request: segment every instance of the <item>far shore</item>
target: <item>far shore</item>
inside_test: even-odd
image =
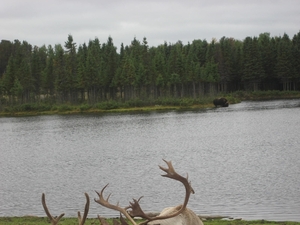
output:
[[[36,116],[41,115],[60,115],[83,114],[119,113],[159,112],[166,111],[182,111],[193,110],[210,109],[215,107],[212,102],[215,97],[204,97],[201,99],[168,99],[169,103],[163,102],[163,104],[150,103],[139,101],[129,104],[110,101],[99,103],[94,105],[90,105],[86,103],[73,105],[71,104],[59,104],[51,105],[44,103],[29,103],[18,105],[0,107],[0,117]],[[245,101],[279,100],[280,99],[300,99],[300,91],[288,91],[284,92],[276,91],[262,91],[258,92],[239,92],[222,95],[228,99],[229,105],[236,104]]]

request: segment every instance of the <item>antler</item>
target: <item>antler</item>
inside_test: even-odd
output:
[[[146,224],[151,221],[165,219],[171,218],[176,216],[183,212],[185,210],[188,203],[189,199],[191,193],[195,193],[192,187],[191,188],[191,184],[188,180],[188,175],[186,178],[178,174],[175,170],[173,166],[171,161],[162,160],[165,161],[169,168],[165,168],[161,166],[159,166],[160,169],[166,172],[167,173],[161,176],[166,177],[182,182],[186,190],[186,193],[183,205],[182,205],[178,211],[172,214],[167,215],[163,216],[149,217],[144,213],[139,204],[139,201],[141,198],[137,200],[133,199],[133,203],[130,202],[130,206],[127,208],[130,208],[133,210],[128,213],[133,217],[139,216],[146,219],[147,219],[147,221],[142,223],[142,224]]]
[[[162,216],[151,217],[147,216],[141,208],[139,204],[139,202],[142,197],[141,196],[138,200],[134,199],[133,200],[128,207],[122,208],[117,204],[118,205],[113,205],[108,202],[110,195],[110,193],[106,200],[103,197],[103,193],[108,184],[102,189],[100,193],[96,191],[99,197],[99,201],[95,199],[95,201],[103,206],[111,209],[116,210],[125,215],[127,219],[131,221],[132,224],[137,225],[133,219],[131,218],[134,217],[141,217],[147,220],[143,222],[138,225],[146,224],[151,221],[171,218],[176,216],[183,212],[185,210],[189,200],[190,194],[195,192],[191,186],[191,184],[188,180],[188,175],[186,178],[178,174],[175,170],[171,162],[172,161],[168,161],[164,160],[169,168],[165,168],[161,166],[158,167],[165,172],[167,173],[161,176],[166,177],[167,177],[181,182],[184,186],[186,190],[186,193],[183,205],[180,205],[176,207],[177,211],[171,214]],[[122,225],[127,225],[123,218],[123,222],[121,219]],[[131,209],[131,211],[127,212],[128,209]],[[100,216],[99,219],[100,221]]]
[[[138,225],[135,222],[127,212],[128,211],[126,211],[128,207],[124,208],[122,208],[117,204],[118,205],[113,205],[108,202],[109,198],[111,194],[109,194],[106,200],[104,199],[103,194],[103,193],[105,189],[108,185],[108,183],[101,191],[100,193],[96,191],[97,195],[98,193],[99,199],[97,200],[98,199],[94,199],[94,201],[107,208],[109,208],[118,211],[124,215],[133,225]],[[127,224],[122,222],[122,225],[127,225]],[[101,222],[99,215],[98,217]]]
[[[81,217],[80,211],[78,211],[78,221],[79,225],[84,225],[86,219],[88,214],[89,209],[90,201],[89,195],[86,193],[85,192],[86,199],[86,203],[84,211],[84,214],[82,218]]]
[[[45,211],[47,215],[50,220],[52,225],[57,225],[59,221],[65,214],[63,212],[59,217],[55,218],[51,215],[46,204],[45,199],[45,195],[43,192],[42,197],[42,204]],[[85,194],[86,198],[86,203],[83,217],[82,218],[79,210],[78,213],[78,224],[80,225],[84,225],[86,219],[88,214],[90,202],[89,196],[86,192]]]
[[[59,221],[65,214],[63,212],[59,217],[55,218],[51,215],[46,204],[45,199],[45,195],[43,192],[42,197],[42,204],[45,212],[50,220],[52,225],[57,225]]]

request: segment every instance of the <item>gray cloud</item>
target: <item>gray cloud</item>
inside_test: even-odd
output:
[[[27,40],[30,44],[40,46],[44,44],[64,44],[69,33],[77,44],[87,43],[91,39],[98,37],[101,42],[106,42],[109,35],[113,38],[115,46],[119,48],[122,42],[126,45],[130,44],[134,37],[141,41],[143,37],[147,38],[149,45],[153,46],[162,45],[164,41],[174,43],[179,40],[186,43],[195,39],[205,39],[209,41],[213,38],[230,37],[242,40],[248,36],[257,36],[261,33],[268,32],[273,36],[281,36],[286,32],[290,37],[299,32],[300,13],[300,2],[296,0],[254,0],[250,1],[232,0],[227,1],[215,0],[206,1],[192,0],[183,1],[171,0],[148,0],[144,1],[134,0],[124,1],[118,0],[106,1],[88,0],[84,1],[78,0],[61,0],[43,1],[37,0],[21,1],[13,0],[7,1],[1,0],[0,18],[1,34],[0,39],[15,40]]]

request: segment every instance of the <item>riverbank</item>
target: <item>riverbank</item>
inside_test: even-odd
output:
[[[226,219],[226,220],[217,219],[214,219],[210,220],[206,220],[202,222],[206,225],[267,225],[300,225],[300,222],[289,222],[291,221],[279,222],[273,221],[259,220],[249,221],[237,219],[233,220]],[[49,225],[50,223],[49,219],[46,217],[33,217],[28,216],[26,217],[0,217],[0,225],[20,225],[18,224],[27,225]],[[59,223],[61,225],[71,225],[78,224],[78,219],[76,218],[62,218]],[[99,220],[96,218],[88,218],[85,223],[85,225],[93,225],[100,224]],[[113,224],[112,219],[108,219],[107,221],[111,224]]]
[[[214,97],[206,97],[195,99],[161,99],[153,101],[146,101],[136,100],[123,103],[115,101],[109,101],[93,104],[84,103],[82,104],[51,104],[42,102],[38,103],[29,103],[10,106],[4,106],[0,107],[0,117],[23,116],[49,115],[58,114],[62,115],[75,114],[85,114],[108,113],[119,113],[138,112],[159,111],[182,110],[193,110],[209,108],[213,108],[213,99],[220,96]],[[241,91],[221,96],[228,99],[229,105],[239,103],[242,101],[247,100],[257,101],[264,100],[291,99],[300,98],[300,91],[294,91],[285,92],[279,91],[268,91],[250,92]]]
[[[7,110],[0,112],[0,117],[10,117],[27,116],[50,115],[60,115],[83,114],[89,114],[112,113],[122,113],[139,112],[160,111],[183,110],[190,110],[195,109],[210,108],[214,106],[211,102],[211,104],[207,103],[208,104],[197,104],[188,106],[164,105],[145,106],[141,107],[137,106],[135,107],[106,109],[96,108],[92,106],[80,105],[60,105],[55,107],[54,109],[42,111],[36,110],[23,111]],[[82,109],[83,106],[87,109]],[[61,108],[68,108],[66,109],[59,109]]]

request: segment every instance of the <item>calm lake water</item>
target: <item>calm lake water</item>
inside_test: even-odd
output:
[[[59,115],[11,118],[0,118],[0,216],[17,216],[30,215],[45,216],[41,202],[41,194],[46,193],[46,202],[52,214],[56,216],[64,212],[67,217],[76,217],[78,210],[83,211],[85,203],[84,191],[88,193],[91,199],[89,217],[104,216],[119,216],[117,212],[105,208],[94,202],[97,197],[95,190],[99,191],[109,182],[105,195],[112,193],[109,202],[126,206],[134,198],[144,197],[141,201],[141,207],[148,212],[157,212],[168,206],[174,206],[183,203],[185,191],[181,183],[159,176],[165,173],[159,169],[158,165],[166,166],[162,159],[171,160],[177,172],[183,175],[188,174],[195,192],[191,197],[188,206],[198,214],[230,216],[235,218],[300,221],[300,100],[275,100],[277,101],[245,102],[224,108],[179,112],[160,112],[125,114],[77,115]]]

